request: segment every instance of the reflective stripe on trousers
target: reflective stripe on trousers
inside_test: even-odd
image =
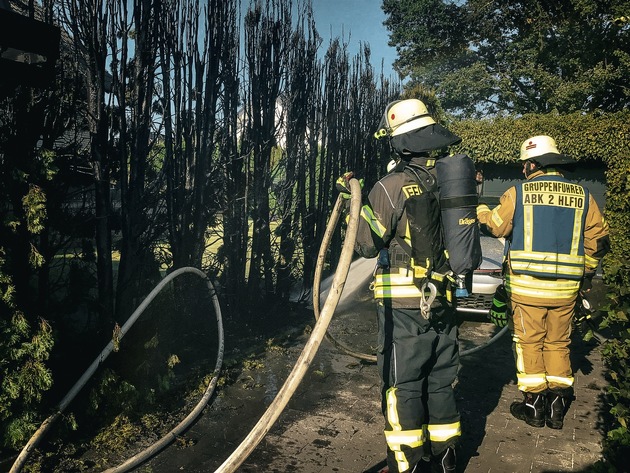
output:
[[[441,453],[448,445],[454,445],[461,434],[460,419],[452,386],[456,376],[459,363],[456,324],[432,327],[429,322],[421,318],[419,309],[394,309],[378,303],[379,327],[379,345],[377,360],[383,385],[383,413],[386,421],[385,436],[388,446],[388,464],[392,473],[405,471],[418,462],[425,453],[425,446],[429,446],[434,453]],[[446,321],[455,314],[437,308],[434,318]]]
[[[512,302],[513,317],[511,323],[513,330],[512,334],[517,373],[518,386],[521,391],[530,392],[541,392],[547,389],[563,389],[572,388],[574,380],[571,367],[569,346],[570,344],[571,326],[575,303],[560,307],[548,308],[530,306]]]

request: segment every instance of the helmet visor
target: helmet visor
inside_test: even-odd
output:
[[[418,154],[440,149],[457,144],[461,142],[461,138],[448,130],[439,124],[435,123],[434,124],[392,137],[391,142],[392,147],[400,154]]]

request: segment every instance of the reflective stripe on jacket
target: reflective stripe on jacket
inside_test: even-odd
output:
[[[367,204],[362,207],[359,222],[355,250],[361,257],[370,258],[376,257],[382,248],[388,248],[390,263],[390,268],[377,268],[373,286],[375,299],[392,299],[392,306],[400,308],[419,308],[421,304],[421,292],[414,283],[409,257],[397,239],[404,241],[407,246],[411,246],[405,203],[410,196],[422,193],[417,181],[406,172],[392,172],[380,179],[369,192]],[[430,166],[435,162],[428,163],[428,158],[413,158],[410,162],[429,167],[431,173],[435,171]],[[431,279],[444,280],[443,274],[433,274]]]
[[[564,180],[559,172],[553,169],[546,169],[535,172],[525,182],[509,188],[500,198],[500,204],[491,210],[484,204],[478,206],[477,211],[479,221],[496,237],[505,237],[513,240],[510,249],[508,271],[506,275],[506,287],[512,300],[518,301],[528,304],[540,304],[544,306],[561,306],[574,300],[579,289],[580,280],[575,277],[585,271],[594,271],[609,248],[609,227],[592,195],[585,190],[584,201],[579,207],[576,201],[562,199],[562,204],[576,204],[576,209],[569,207],[562,224],[549,218],[543,223],[533,221],[533,209],[531,204],[528,209],[523,208],[523,185],[537,180],[555,183],[546,185],[551,191],[558,192],[577,198],[578,194],[575,185]],[[567,236],[561,249],[545,252],[538,243],[553,247],[550,237],[558,232]],[[536,201],[542,193],[542,201],[539,207],[544,206],[545,184],[537,184],[527,187],[530,203],[533,198],[531,193],[537,192]],[[575,225],[581,226],[582,235],[577,240]],[[575,265],[583,257],[583,269],[577,269]],[[581,219],[575,216],[583,205]],[[526,223],[536,228],[524,229]],[[556,269],[564,276],[555,276]],[[519,217],[515,216],[518,210],[523,214]],[[528,269],[532,269],[531,274],[525,273]],[[534,269],[543,269],[546,271],[534,271]],[[510,260],[514,255],[516,262]],[[546,276],[534,275],[535,272]],[[559,203],[556,196],[554,203]],[[573,214],[573,218],[566,217]]]
[[[516,187],[516,206],[513,224],[514,228],[509,251],[510,265],[512,272],[518,275],[527,275],[544,278],[580,280],[583,276],[585,262],[583,237],[585,218],[588,211],[589,193],[583,186],[571,183],[560,175],[548,173],[524,182]]]

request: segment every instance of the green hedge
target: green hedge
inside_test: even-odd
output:
[[[577,113],[569,115],[548,114],[544,115],[528,115],[518,118],[499,118],[492,120],[460,121],[449,124],[449,128],[463,139],[461,147],[477,162],[488,162],[505,163],[517,161],[522,142],[529,137],[543,134],[551,136],[556,140],[560,151],[581,160],[601,160],[607,163],[612,159],[626,151],[626,157],[630,139],[630,112],[621,112],[614,114],[585,114]]]
[[[449,124],[450,129],[462,137],[461,149],[477,162],[512,163],[518,159],[521,143],[530,136],[545,134],[555,138],[560,151],[582,161],[590,160],[603,162],[606,166],[607,193],[604,214],[610,225],[611,251],[603,260],[604,280],[608,287],[607,302],[600,310],[601,320],[600,327],[610,338],[602,347],[602,354],[606,364],[609,383],[607,390],[610,410],[613,420],[604,443],[604,460],[593,466],[592,471],[603,472],[626,471],[625,459],[630,458],[630,370],[627,360],[630,356],[630,241],[630,112],[626,111],[613,114],[585,114],[577,113],[569,115],[548,114],[544,115],[529,115],[518,118],[507,117],[490,120],[456,122]]]

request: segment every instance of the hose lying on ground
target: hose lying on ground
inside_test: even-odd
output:
[[[175,440],[177,436],[184,432],[201,413],[214,393],[219,377],[222,365],[224,349],[224,337],[222,324],[220,307],[216,293],[210,281],[206,278],[207,283],[212,295],[214,308],[217,315],[218,332],[218,340],[219,344],[216,363],[213,371],[212,378],[205,391],[203,396],[191,412],[174,428],[156,442],[137,454],[116,467],[105,470],[104,473],[119,473],[126,472],[146,461],[155,455]]]
[[[214,473],[235,472],[268,432],[281,413],[302,380],[320,345],[342,293],[352,259],[358,226],[358,220],[361,204],[361,188],[359,182],[354,178],[350,180],[351,198],[350,216],[338,265],[334,275],[332,283],[320,317],[317,321],[305,346],[293,369],[273,401],[258,422],[243,441],[224,463]],[[324,239],[329,238],[335,228],[339,216],[345,204],[343,198],[338,196],[333,212],[327,227]]]
[[[185,267],[176,270],[165,277],[151,292],[129,318],[120,330],[118,339],[122,339],[141,314],[167,283],[183,273],[191,273],[196,274],[205,280],[212,297],[215,310],[218,328],[218,352],[213,377],[209,383],[203,396],[195,408],[178,426],[157,442],[117,467],[107,470],[107,472],[120,472],[127,471],[154,455],[173,441],[177,435],[187,428],[201,412],[214,392],[223,360],[224,338],[221,312],[215,290],[205,273],[195,268]],[[112,339],[57,406],[56,412],[45,420],[24,447],[11,468],[9,473],[16,473],[20,472],[30,454],[52,425],[84,386],[98,368],[114,349],[114,342]]]
[[[483,344],[460,352],[460,357],[469,355],[488,347],[499,339],[503,335],[508,332],[508,326],[506,325],[499,331],[491,337],[488,341]]]

